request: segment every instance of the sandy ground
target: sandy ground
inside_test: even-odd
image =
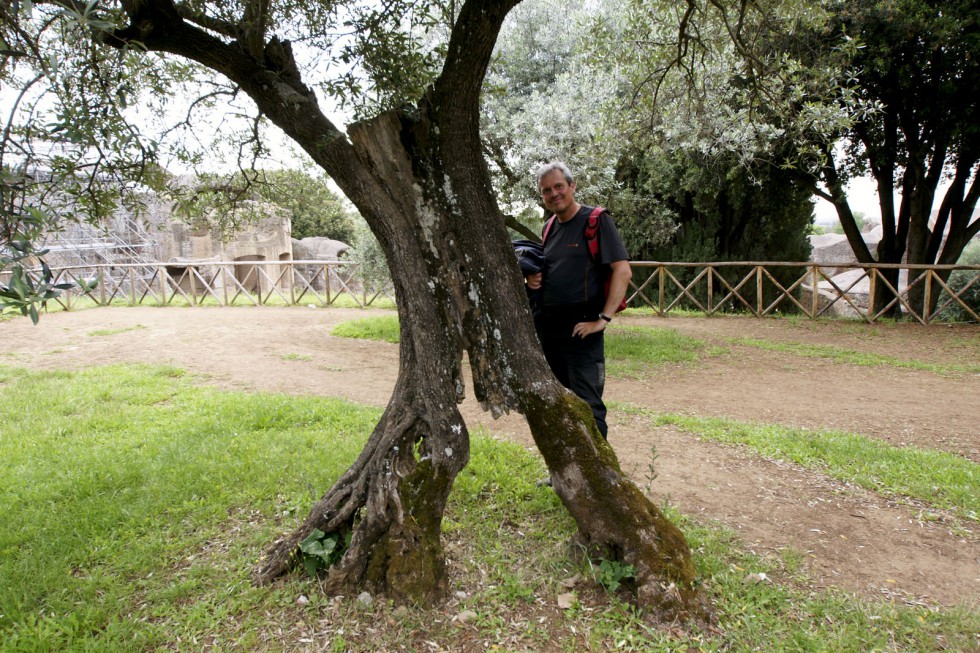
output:
[[[980,327],[857,324],[784,320],[624,317],[616,322],[670,328],[705,341],[714,352],[696,363],[668,366],[645,378],[609,379],[606,399],[668,412],[854,432],[896,444],[940,449],[980,462],[980,374],[948,374],[887,366],[865,367],[761,349],[737,341],[744,338],[791,343],[822,344],[916,361],[944,364],[980,363]],[[810,585],[836,587],[865,596],[926,603],[980,605],[980,526],[906,501],[886,498],[782,461],[763,458],[746,449],[704,441],[673,427],[654,427],[647,418],[614,410],[610,414],[610,438],[623,466],[643,488],[655,446],[657,477],[650,494],[701,520],[720,522],[736,530],[749,548],[765,556],[786,550],[803,559]],[[69,368],[125,362],[172,364],[206,376],[208,382],[226,387],[341,397],[379,406],[385,405],[397,374],[397,346],[332,337],[329,329],[340,322],[373,314],[366,310],[292,308],[115,308],[45,315],[37,327],[22,319],[0,322],[0,363],[38,369]],[[528,430],[518,415],[493,420],[470,399],[462,407],[470,430],[481,426],[497,437],[532,446]]]

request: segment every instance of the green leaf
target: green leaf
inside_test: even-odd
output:
[[[310,578],[315,578],[317,571],[319,567],[319,562],[318,558],[309,556],[304,556],[303,562],[305,571]]]
[[[310,553],[311,547],[317,545],[321,539],[326,535],[318,529],[314,529],[299,545],[300,550],[306,553]]]

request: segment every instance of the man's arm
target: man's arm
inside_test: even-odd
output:
[[[620,260],[610,264],[611,274],[610,285],[606,302],[602,311],[604,315],[613,316],[618,308],[625,295],[632,276],[632,271],[628,260]],[[576,324],[573,330],[573,336],[584,337],[604,330],[608,322],[601,317],[592,322],[583,322]]]
[[[608,316],[613,316],[616,312],[626,295],[632,275],[632,270],[628,260],[621,260],[610,263],[611,271],[611,275],[608,293],[604,307],[603,313]]]

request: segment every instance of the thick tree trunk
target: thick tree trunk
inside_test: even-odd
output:
[[[413,162],[430,156],[422,150],[407,151],[403,141],[413,143],[416,118],[390,113],[352,129],[352,142],[362,176],[359,186],[347,189],[354,202],[367,211],[392,269],[401,328],[400,369],[395,391],[383,416],[358,460],[315,506],[300,528],[274,544],[255,571],[254,581],[266,584],[298,563],[298,543],[316,528],[326,533],[354,534],[342,560],[327,572],[327,585],[333,592],[353,591],[362,588],[384,593],[401,602],[432,603],[445,593],[444,559],[440,539],[442,515],[454,479],[468,461],[468,432],[456,407],[463,394],[461,367],[464,339],[460,331],[462,270],[452,258],[452,231],[447,222],[444,196],[430,194],[433,181],[413,171]]]
[[[550,384],[544,392],[526,393],[524,409],[536,443],[551,471],[554,489],[577,523],[579,530],[577,541],[586,555],[629,563],[636,569],[636,591],[639,604],[651,610],[659,619],[705,620],[709,618],[709,608],[696,588],[696,575],[688,546],[681,531],[662,514],[623,473],[613,451],[596,429],[589,407],[556,384]]]
[[[255,570],[254,579],[259,584],[267,583],[298,564],[298,543],[316,528],[326,533],[352,534],[350,545],[340,562],[328,570],[326,585],[330,592],[343,592],[363,588],[387,594],[398,602],[431,603],[440,600],[445,592],[444,558],[440,541],[440,523],[453,480],[468,461],[468,435],[455,405],[455,398],[442,379],[433,379],[409,371],[420,369],[413,362],[413,347],[402,347],[401,372],[390,403],[357,461],[313,508],[302,525],[272,546]]]

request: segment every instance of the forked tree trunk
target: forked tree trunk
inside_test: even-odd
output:
[[[126,3],[132,26],[115,34],[119,46],[135,39],[141,47],[185,56],[229,77],[253,98],[261,110],[326,170],[365,217],[385,252],[395,285],[402,336],[399,377],[392,399],[358,460],[316,505],[302,525],[271,547],[255,570],[255,581],[266,584],[297,563],[297,544],[313,530],[352,534],[350,546],[326,578],[332,589],[354,591],[366,587],[404,601],[429,603],[445,592],[444,559],[440,541],[441,519],[453,481],[468,459],[468,434],[456,406],[463,396],[462,355],[468,354],[475,396],[495,415],[514,409],[526,415],[535,440],[556,480],[555,489],[577,522],[586,549],[636,566],[639,602],[664,619],[706,616],[685,539],[621,472],[613,452],[599,434],[587,406],[564,389],[550,373],[534,333],[515,257],[496,203],[479,142],[479,93],[502,19],[518,0],[466,0],[453,27],[444,69],[422,102],[401,112],[390,112],[351,128],[349,141],[323,114],[312,91],[303,84],[287,43],[256,34],[246,49],[238,40],[221,41],[186,19],[169,0]],[[243,30],[267,23],[243,18]]]
[[[352,590],[366,586],[409,601],[426,602],[445,591],[439,538],[442,513],[453,480],[466,461],[468,435],[454,403],[462,398],[460,363],[464,350],[469,356],[477,398],[495,414],[514,409],[526,415],[534,438],[555,478],[555,490],[576,520],[586,552],[635,565],[639,601],[663,618],[704,618],[708,613],[695,587],[695,573],[686,542],[681,534],[622,472],[610,446],[600,437],[588,406],[561,387],[551,375],[534,334],[514,255],[502,222],[486,216],[496,216],[479,189],[479,164],[454,153],[455,166],[446,166],[426,148],[401,150],[424,142],[417,131],[427,126],[424,118],[389,115],[358,128],[352,136],[360,157],[388,183],[398,178],[402,210],[397,219],[376,216],[386,224],[379,232],[390,235],[382,244],[393,266],[402,332],[401,368],[396,391],[382,420],[357,463],[317,505],[301,527],[274,547],[256,573],[256,581],[266,582],[293,565],[296,546],[312,529],[354,533],[350,550],[326,578],[331,588]]]

